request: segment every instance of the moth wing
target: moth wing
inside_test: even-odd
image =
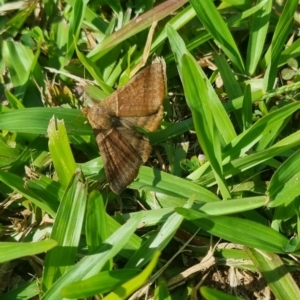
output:
[[[112,129],[104,135],[101,130],[98,134],[95,130],[97,144],[98,144],[102,157],[107,180],[109,184],[112,191],[118,194],[127,186],[134,180],[138,173],[140,165],[142,164],[142,159],[138,153],[127,140],[127,139],[120,134],[116,129]]]
[[[120,117],[120,123],[125,127],[134,129],[135,127],[139,127],[144,129],[150,132],[156,131],[160,124],[162,120],[163,116],[163,106],[160,106],[157,112],[151,115],[139,117]]]
[[[109,108],[112,113],[119,117],[124,117],[147,116],[156,113],[161,107],[165,94],[166,75],[165,74],[165,62],[161,59],[157,59],[152,64],[145,68],[140,72],[128,81],[129,82],[113,93],[104,100],[105,105]]]
[[[152,150],[152,148],[149,142],[148,138],[146,138],[143,134],[131,129],[129,129],[125,127],[118,127],[117,129],[120,134],[128,141],[138,154],[144,164],[147,161]]]

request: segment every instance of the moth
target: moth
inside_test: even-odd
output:
[[[114,193],[118,194],[135,179],[138,173],[140,166],[147,161],[152,149],[148,139],[145,135],[138,131],[137,128],[141,128],[147,131],[152,132],[156,130],[160,124],[163,117],[163,101],[165,94],[166,79],[165,70],[165,63],[162,59],[156,58],[152,63],[129,80],[127,84],[114,92],[103,101],[93,106],[92,108],[86,107],[82,109],[83,114],[86,116],[92,128],[103,160],[106,177],[110,187]]]

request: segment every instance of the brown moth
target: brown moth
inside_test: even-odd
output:
[[[136,130],[137,126],[151,132],[156,130],[160,124],[163,116],[163,108],[162,104],[165,94],[166,77],[165,74],[165,64],[163,60],[157,58],[147,67],[130,79],[128,83],[113,93],[103,101],[95,105],[91,108],[87,107],[82,109],[83,114],[87,117],[90,124],[94,132],[102,157],[107,180],[112,191],[118,194],[136,178],[140,166],[147,161],[152,149],[148,139],[141,133]]]

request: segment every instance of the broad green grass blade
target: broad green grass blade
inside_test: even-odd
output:
[[[215,173],[216,179],[220,188],[221,193],[224,199],[228,199],[231,198],[225,179],[223,175],[221,160],[222,161],[221,155],[220,142],[213,119],[212,112],[209,103],[209,96],[205,81],[201,76],[197,62],[185,53],[182,58],[182,78],[184,90],[187,102],[192,112],[193,119],[195,128],[199,142],[200,143],[205,155],[210,163]]]
[[[251,197],[247,198],[235,199],[228,201],[223,201],[208,203],[194,204],[192,208],[208,215],[212,215],[216,216],[229,214],[230,215],[249,210],[252,210],[266,205],[267,200],[267,196],[258,196],[256,197]],[[174,207],[170,207],[166,208],[158,208],[146,211],[143,213],[143,217],[141,221],[144,227],[154,226],[158,225],[162,223],[164,224],[172,214],[174,211]],[[123,217],[127,220],[136,213],[124,214]]]
[[[50,35],[51,39],[48,56],[49,64],[51,67],[59,70],[63,68],[64,66],[65,60],[64,56],[66,53],[66,49],[68,41],[69,31],[69,25],[64,22],[52,22],[51,24]]]
[[[101,244],[103,241],[109,237],[109,224],[107,216],[105,209],[104,200],[102,196],[99,192],[94,190],[89,194],[87,207],[85,229],[86,237],[86,241],[89,249],[89,253],[93,253]],[[112,261],[108,263],[107,268],[109,271],[113,266]]]
[[[214,215],[214,216],[230,214],[234,214],[245,211],[250,210],[265,206],[267,201],[267,196],[256,196],[258,197],[253,197],[237,199],[233,199],[228,201],[220,201],[217,203],[207,203],[194,205],[194,209],[195,209],[208,215]]]
[[[261,251],[256,250],[258,249],[253,249],[245,248],[246,252],[266,281],[271,290],[275,294],[276,299],[280,299],[284,300],[287,299],[296,300],[300,298],[300,290],[298,285],[295,281],[285,265],[278,255],[269,252]]]
[[[213,113],[214,121],[218,129],[222,144],[226,145],[234,139],[236,135],[234,128],[218,96],[212,86],[209,82],[205,74],[201,68],[199,68],[200,75],[205,82],[206,88],[208,92],[209,98],[209,105],[210,109]],[[182,66],[182,57],[184,54],[192,56],[187,50],[184,42],[177,32],[176,32],[172,26],[167,25],[167,32],[171,47],[176,59],[177,63],[179,64],[178,68],[179,74],[182,79],[182,72],[181,74]],[[229,111],[235,111],[234,110]]]
[[[15,43],[11,40],[3,41],[2,50],[2,54],[4,62],[10,73],[12,82],[14,87],[17,87],[14,93],[15,97],[22,99],[26,91],[31,73],[30,71],[32,63],[34,59],[34,56],[32,52],[28,47],[24,46],[20,43]]]
[[[23,109],[25,108],[21,101],[19,101],[19,99],[9,91],[7,89],[5,92],[6,97],[10,104],[13,109]]]
[[[229,101],[233,99],[237,98],[243,95],[242,89],[241,88],[235,76],[234,75],[232,70],[225,58],[224,56],[220,55],[214,55],[214,60],[218,68],[218,70],[220,74],[223,81],[226,92],[229,98]],[[242,128],[242,124],[241,113],[240,111],[234,111],[235,118],[240,128]]]
[[[10,136],[0,136],[0,168],[7,166],[7,167],[10,166],[16,162],[14,161],[17,161],[21,151],[22,151],[21,147],[18,147],[17,144],[13,143],[11,143],[10,138]]]
[[[61,295],[66,298],[83,298],[90,297],[97,294],[102,294],[107,293],[112,291],[130,279],[137,275],[141,271],[138,269],[121,269],[115,270],[102,272],[94,276],[93,276],[86,280],[78,281],[68,285],[61,290]]]
[[[41,196],[30,190],[30,189],[26,188],[23,178],[8,172],[0,171],[0,181],[1,181],[8,186],[14,190],[20,193],[26,198],[31,201],[36,205],[52,216],[54,217],[56,214],[56,210],[58,206],[59,203],[57,199],[52,199],[52,201],[50,202],[45,201],[42,194]]]
[[[190,0],[191,5],[192,5],[196,12],[198,17],[206,29],[211,35],[218,43],[224,52],[229,58],[232,62],[235,67],[242,73],[244,73],[244,64],[238,48],[232,35],[224,21],[212,1],[200,0]]]
[[[153,257],[150,262],[142,272],[137,276],[133,278],[127,282],[123,284],[114,291],[109,294],[105,297],[102,299],[104,300],[128,299],[128,297],[145,283],[147,279],[151,274],[153,270],[157,264],[160,254],[159,250],[155,253],[154,253]]]
[[[49,240],[41,241],[30,243],[18,243],[4,242],[0,242],[0,263],[3,263],[8,261],[26,256],[35,255],[44,252],[48,251],[57,246],[57,242],[55,240],[51,239]]]
[[[75,172],[77,166],[75,161],[70,147],[66,129],[62,120],[56,120],[54,116],[50,121],[48,128],[49,142],[49,148],[52,160],[58,177],[60,182],[63,186],[67,186]]]
[[[176,213],[173,213],[157,232],[153,237],[148,239],[144,243],[140,248],[131,258],[126,265],[127,268],[140,268],[146,264],[153,256],[155,251],[162,251],[169,243],[178,229],[182,222],[184,218],[180,215]],[[194,199],[194,194],[187,202],[184,206],[185,208],[189,208],[192,206]]]
[[[142,238],[135,234],[132,234],[129,239],[128,241],[120,252],[119,251],[120,256],[125,257],[123,258],[129,259],[132,255],[132,253],[139,249],[142,243]],[[111,236],[116,230],[118,230],[121,226],[115,219],[108,215],[107,214],[107,218],[109,223],[109,228]]]
[[[275,207],[284,203],[286,205],[292,201],[298,196],[300,195],[300,179],[299,181],[300,173],[299,167],[300,163],[300,152],[299,150],[296,152],[286,160],[274,174],[271,180],[269,190],[270,203],[269,204],[270,207]]]
[[[274,32],[271,44],[265,55],[265,61],[267,66],[267,70],[264,77],[264,85],[266,90],[269,90],[273,88],[275,80],[277,75],[277,71],[278,65],[282,50],[291,33],[291,29],[293,25],[294,21],[294,14],[296,10],[298,4],[298,0],[287,0],[285,4]]]
[[[284,253],[283,246],[288,240],[288,239],[276,231],[268,227],[252,221],[233,217],[221,216],[209,216],[191,209],[175,208],[175,211],[183,215],[187,219],[191,221],[196,225],[213,235],[229,241],[233,243],[241,244],[249,247],[256,248],[277,253]]]
[[[42,298],[42,300],[62,299],[60,292],[63,287],[75,281],[79,281],[83,279],[86,279],[97,274],[101,270],[108,260],[116,256],[129,240],[131,236],[134,232],[139,224],[142,216],[141,214],[137,214],[117,230],[107,239],[101,244],[97,250],[97,253],[92,255],[86,256],[72,268],[64,275],[57,280],[52,287]]]
[[[248,41],[247,53],[246,66],[246,71],[248,75],[252,76],[255,72],[258,64],[261,58],[262,52],[263,52],[267,34],[269,25],[269,21],[271,13],[272,5],[272,1],[268,1],[260,0],[259,3],[265,2],[264,6],[252,16],[249,40]]]
[[[1,300],[21,299],[27,300],[25,299],[31,299],[39,295],[40,291],[39,290],[38,283],[38,279],[35,280],[28,283],[17,285],[19,286],[13,289],[8,292],[1,295]]]
[[[61,202],[52,230],[51,237],[57,241],[59,246],[52,251],[47,253],[44,264],[43,282],[42,283],[44,292],[45,291],[49,290],[54,283],[74,265],[82,228],[87,198],[87,185],[81,182],[81,172],[77,172],[70,183]]]
[[[23,110],[17,110],[0,113],[0,129],[9,131],[14,132],[24,133],[41,134],[47,134],[47,130],[49,123],[50,119],[55,116],[59,119],[63,119],[65,123],[67,130],[68,134],[77,135],[92,135],[92,130],[90,125],[86,124],[86,119],[79,110],[63,108],[27,108]]]
[[[129,187],[136,189],[140,189],[154,191],[164,193],[182,198],[188,199],[191,195],[195,194],[195,200],[199,201],[209,202],[221,200],[214,194],[201,186],[189,181],[149,167],[141,166],[137,179]]]

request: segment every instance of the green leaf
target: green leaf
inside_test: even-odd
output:
[[[140,274],[123,284],[114,291],[109,294],[105,297],[102,299],[105,300],[126,299],[135,291],[143,285],[151,274],[157,263],[160,255],[160,252],[157,251],[153,256],[150,262],[146,267]]]
[[[0,242],[0,252],[1,254],[0,259],[0,263],[3,263],[11,260],[16,259],[27,256],[34,255],[48,251],[53,248],[57,246],[57,242],[56,241],[51,239],[51,240],[40,241],[31,243],[18,243],[4,242]]]
[[[269,193],[270,200],[269,207],[275,207],[284,203],[286,205],[292,201],[298,196],[300,195],[300,179],[299,181],[300,173],[299,169],[300,159],[300,150],[298,150],[283,163],[274,174],[270,182]]]
[[[63,186],[67,186],[71,179],[76,169],[76,164],[70,147],[66,129],[62,120],[56,120],[54,116],[50,121],[48,126],[49,144],[49,148],[52,160],[58,177],[60,182]]]
[[[138,176],[134,182],[130,184],[129,188],[147,190],[154,191],[167,194],[173,196],[187,199],[189,195],[195,194],[195,201],[213,202],[221,200],[217,196],[208,190],[197,184],[192,182],[169,174],[149,167],[141,166]]]
[[[279,256],[273,253],[268,252],[264,251],[258,251],[257,249],[253,249],[245,248],[246,252],[249,256],[255,265],[259,272],[260,272],[277,299],[291,299],[296,300],[300,298],[300,290],[297,284],[288,270],[286,266],[282,261]]]
[[[109,237],[109,224],[107,216],[105,209],[105,205],[104,200],[101,194],[97,191],[93,191],[89,194],[87,206],[85,231],[86,235],[86,241],[89,249],[89,253],[93,253],[101,244],[105,239]],[[109,270],[113,267],[112,261],[108,263],[107,269]]]
[[[26,198],[31,201],[36,205],[52,216],[55,217],[56,213],[56,210],[58,206],[58,200],[54,198],[51,199],[51,202],[44,199],[43,195],[39,195],[34,192],[26,187],[25,182],[22,178],[9,172],[0,171],[0,181],[1,181],[5,184],[10,187],[15,191],[17,191],[23,195]]]
[[[92,135],[92,130],[90,125],[85,125],[86,119],[79,110],[63,108],[27,108],[22,110],[16,110],[5,112],[0,113],[0,129],[9,131],[14,132],[24,133],[41,134],[47,134],[47,130],[49,123],[50,119],[54,116],[59,119],[63,119],[65,123],[67,130],[68,134],[75,135]]]
[[[141,214],[137,214],[117,230],[107,239],[99,246],[95,254],[86,256],[82,259],[65,274],[56,281],[48,292],[43,296],[42,300],[62,299],[60,292],[63,287],[73,282],[88,278],[97,274],[104,267],[108,260],[112,258],[122,249],[136,229],[140,222],[141,218]]]
[[[44,291],[49,290],[54,283],[74,265],[78,246],[80,238],[83,221],[85,213],[85,208],[87,197],[87,186],[81,182],[81,173],[80,171],[76,173],[66,191],[60,205],[51,234],[51,238],[55,239],[58,243],[59,247],[50,252],[46,256],[44,266],[43,282],[42,282]]]
[[[127,263],[126,267],[140,268],[147,263],[154,254],[154,252],[163,250],[171,240],[181,224],[183,220],[183,218],[181,215],[174,213],[166,220],[162,226],[153,237],[148,239],[140,248],[130,259]],[[187,202],[184,206],[185,208],[189,208],[192,206],[194,199],[194,195],[189,198]]]
[[[190,0],[191,5],[192,5],[196,12],[198,17],[206,29],[211,35],[218,43],[224,52],[229,58],[233,64],[240,72],[244,73],[244,66],[243,61],[237,46],[234,39],[225,23],[220,14],[217,10],[215,6],[213,1],[199,0]]]
[[[282,51],[286,42],[290,35],[291,29],[293,25],[294,21],[294,14],[296,10],[298,4],[298,0],[287,0],[285,3],[284,8],[280,16],[279,21],[276,26],[274,34],[272,36],[272,41],[270,46],[265,55],[265,61],[267,65],[267,69],[264,78],[264,85],[266,90],[269,90],[273,88],[275,79],[277,75],[277,70],[280,57]]]
[[[130,269],[126,268],[126,269],[115,270],[102,272],[85,280],[79,281],[74,282],[64,287],[61,291],[61,295],[66,298],[84,298],[92,296],[97,294],[101,294],[110,292],[118,287],[127,281],[131,278],[137,275],[141,271],[137,269]]]
[[[19,286],[13,289],[8,292],[1,295],[1,300],[21,299],[30,299],[34,297],[39,295],[40,291],[39,292],[38,281],[40,279],[36,279],[36,280],[23,284],[17,285]]]
[[[256,70],[258,64],[265,46],[266,39],[269,26],[269,21],[271,13],[272,5],[272,1],[267,1],[261,0],[257,2],[260,3],[265,2],[264,6],[253,15],[251,23],[250,34],[248,42],[247,53],[246,68],[247,72],[250,76],[253,75]]]
[[[175,208],[175,211],[183,215],[187,219],[191,221],[196,225],[213,235],[229,241],[235,243],[272,252],[280,253],[284,253],[283,246],[289,240],[276,231],[266,226],[247,220],[233,217],[219,216],[209,216],[191,209]]]
[[[215,173],[216,179],[219,185],[223,198],[227,199],[231,198],[222,170],[220,142],[218,134],[216,132],[216,127],[214,123],[210,107],[209,94],[205,82],[205,78],[202,78],[199,69],[199,67],[196,61],[188,55],[184,54],[182,58],[182,79],[187,102],[192,112],[194,124],[199,142],[200,143],[205,155],[210,163]]]

